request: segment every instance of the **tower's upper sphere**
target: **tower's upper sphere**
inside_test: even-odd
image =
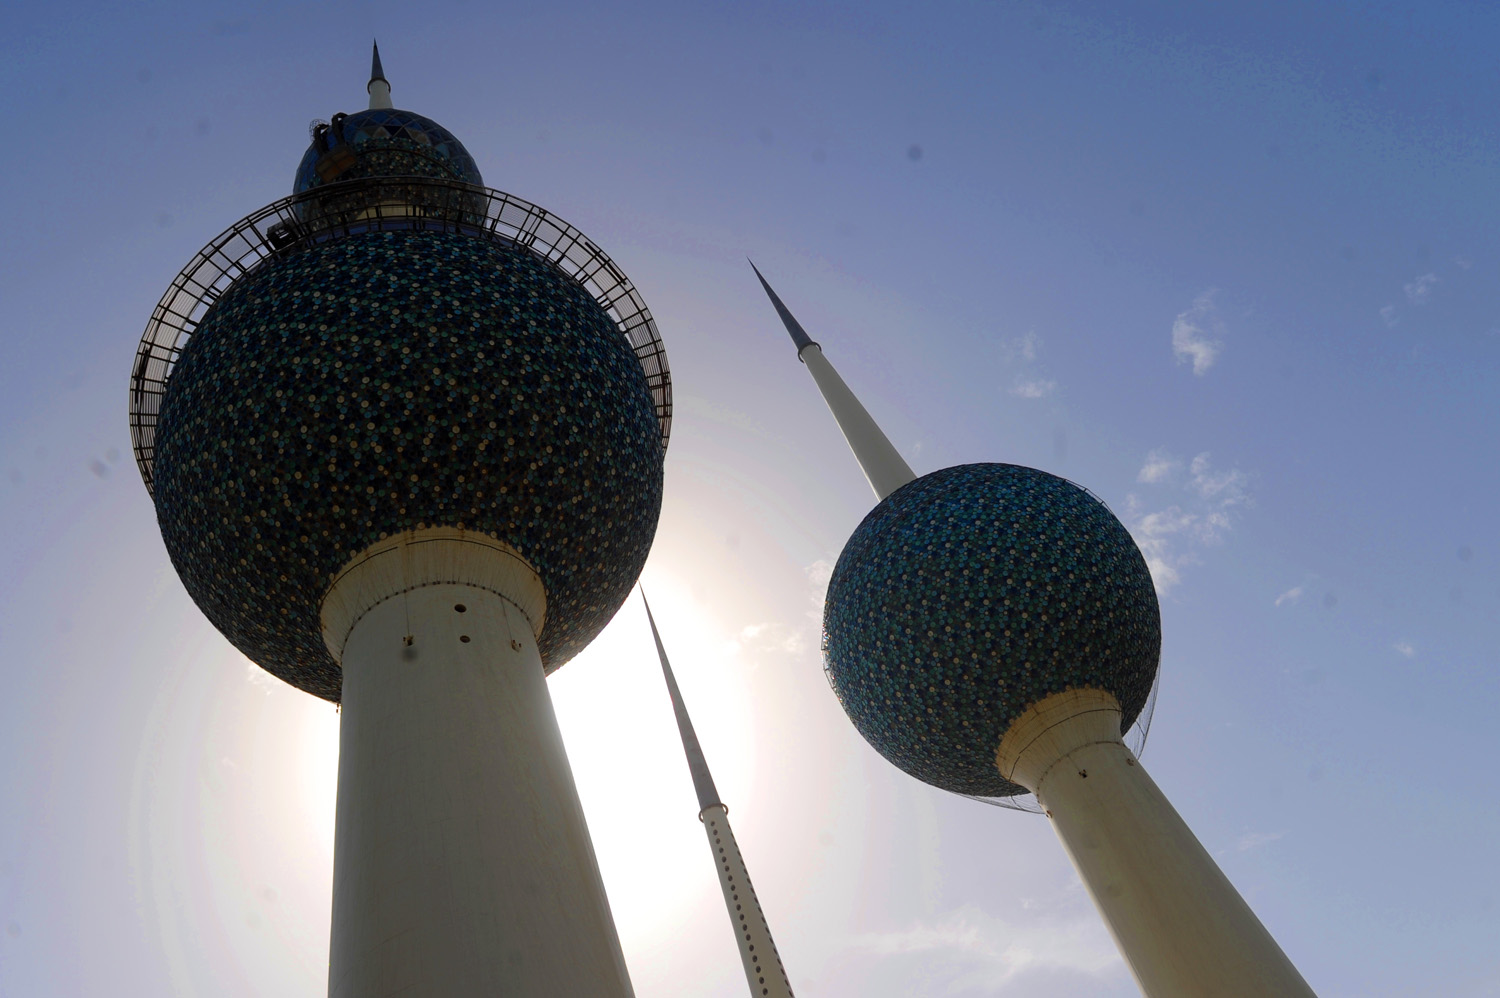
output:
[[[612,262],[569,225],[518,199],[484,189],[475,163],[453,135],[424,116],[378,106],[320,126],[298,172],[295,197],[243,220],[201,254],[162,300],[138,355],[131,397],[137,449],[170,556],[189,593],[213,623],[251,659],[295,686],[336,702],[342,676],[323,639],[319,610],[331,583],[350,559],[391,535],[435,526],[482,532],[510,544],[534,567],[546,590],[546,616],[538,647],[549,672],[577,653],[603,628],[633,587],[650,548],[659,514],[670,386],[649,312]],[[187,338],[160,339],[174,328]]]
[[[413,176],[483,185],[479,169],[461,142],[443,126],[415,112],[389,108],[376,108],[334,116],[329,124],[315,126],[312,142],[298,166],[293,193],[301,193],[328,183],[372,177]]]
[[[233,643],[269,671],[310,692],[337,700],[341,674],[323,644],[318,607],[334,575],[351,557],[388,535],[425,526],[454,526],[488,533],[514,546],[535,566],[547,590],[548,614],[539,645],[548,668],[560,666],[598,633],[630,591],[649,551],[660,506],[663,453],[659,428],[641,366],[613,321],[585,290],[526,249],[460,232],[414,230],[355,234],[267,260],[228,289],[198,325],[171,377],[156,430],[156,510],[169,553],[191,596]]]
[[[1161,652],[1159,607],[1148,568],[1127,530],[1103,504],[1075,484],[1038,470],[1006,464],[975,464],[950,468],[924,476],[889,495],[862,522],[845,547],[832,574],[825,610],[825,658],[837,695],[859,731],[888,761],[929,784],[965,795],[1001,797],[1027,792],[999,775],[995,758],[1002,735],[1027,706],[1069,688],[1101,688],[1120,700],[1127,729],[1147,703]]]

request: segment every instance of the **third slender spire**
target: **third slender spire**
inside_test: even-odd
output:
[[[737,941],[752,998],[793,998],[793,993],[727,818],[728,809],[720,800],[673,674],[653,616],[642,592],[643,599],[700,805],[699,817],[704,826],[715,859],[720,885]]]

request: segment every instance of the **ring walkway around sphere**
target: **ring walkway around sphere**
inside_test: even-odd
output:
[[[350,556],[391,534],[430,525],[462,526],[514,544],[541,574],[549,592],[548,626],[539,643],[548,672],[566,662],[603,628],[635,580],[651,544],[660,490],[660,456],[671,427],[671,383],[662,343],[647,308],[617,266],[581,233],[536,206],[502,193],[449,181],[401,177],[346,181],[279,201],[235,224],[194,258],[158,305],[138,351],[130,392],[132,433],[139,467],[157,503],[168,547],[189,591],[215,624],[253,660],[284,680],[326,699],[338,700],[341,673],[323,645],[318,609],[325,589]],[[168,391],[186,364],[192,375],[172,396],[191,425],[177,434],[178,486],[162,490],[159,448]],[[638,369],[647,411],[639,412],[621,362]],[[404,330],[382,339],[367,333],[370,322]],[[529,428],[526,411],[549,425],[540,436]],[[418,356],[442,376],[409,369]],[[245,420],[266,424],[260,434],[243,432]],[[428,334],[424,308],[444,332]],[[659,443],[644,445],[642,417]],[[210,343],[199,334],[225,327]],[[385,274],[379,287],[362,275]]]
[[[171,371],[204,314],[231,285],[265,259],[334,238],[376,230],[434,229],[479,232],[530,250],[582,285],[614,320],[636,354],[651,391],[665,449],[669,439],[672,411],[671,377],[663,344],[652,316],[634,286],[611,259],[576,228],[537,205],[500,191],[442,179],[401,178],[401,186],[428,193],[436,203],[417,212],[409,203],[385,202],[367,196],[393,185],[390,177],[340,181],[338,191],[370,201],[358,219],[328,218],[321,224],[307,224],[300,209],[329,193],[315,188],[278,200],[237,221],[200,250],[175,278],[153,311],[136,352],[129,394],[129,416],[133,451],[148,492],[154,492],[155,427]]]

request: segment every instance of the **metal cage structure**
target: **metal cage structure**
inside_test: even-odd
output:
[[[672,396],[670,372],[658,327],[637,290],[611,259],[575,227],[529,201],[492,189],[451,181],[412,177],[377,177],[328,185],[274,202],[236,222],[200,250],[174,280],[153,311],[135,356],[129,392],[129,417],[134,454],[148,493],[154,494],[155,433],[170,376],[189,339],[210,308],[231,285],[267,259],[337,239],[374,231],[418,229],[469,233],[477,237],[497,239],[528,250],[583,287],[608,314],[631,347],[647,379],[665,451],[670,435]]]

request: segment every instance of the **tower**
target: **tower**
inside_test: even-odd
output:
[[[202,612],[244,654],[289,684],[342,706],[329,993],[338,998],[388,994],[450,998],[496,994],[628,996],[632,991],[544,678],[590,642],[628,596],[648,552],[658,516],[671,402],[666,360],[651,314],[617,266],[579,231],[537,206],[487,187],[462,142],[432,119],[393,107],[377,49],[365,109],[316,124],[290,195],[238,221],[203,249],[177,277],[151,316],[131,374],[130,413],[134,450],[175,569]]]
[[[880,500],[844,546],[830,580],[824,614],[826,668],[840,702],[862,736],[888,761],[928,784],[963,795],[997,797],[1035,794],[1145,994],[1153,998],[1312,996],[1309,987],[1121,739],[1148,701],[1160,655],[1160,614],[1149,571],[1130,534],[1101,501],[1077,485],[1039,470],[1007,464],[971,464],[914,476],[788,310],[761,276],[765,288]]]
[[[728,809],[720,799],[670,666],[666,652],[643,592],[642,596],[700,806],[699,819],[703,824],[716,865],[716,870],[743,964],[751,998],[792,998],[793,993],[728,819]]]

